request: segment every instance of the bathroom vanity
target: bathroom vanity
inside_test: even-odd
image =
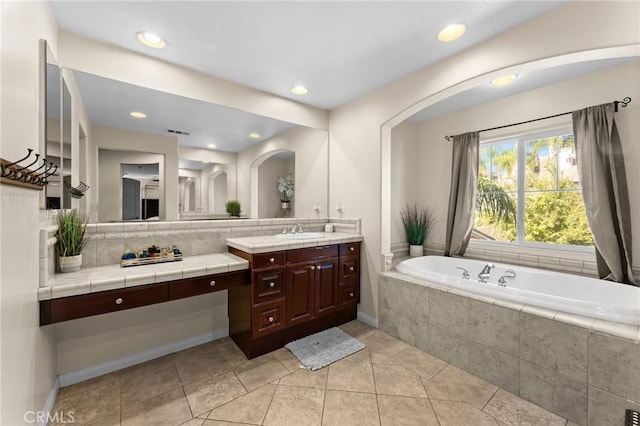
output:
[[[230,253],[248,260],[251,286],[241,286],[229,288],[229,335],[249,359],[276,349],[291,341],[322,330],[356,319],[360,287],[360,237],[350,235],[343,237],[329,234],[332,238],[321,238],[305,242],[295,241],[279,241],[274,237],[248,237],[227,239]]]

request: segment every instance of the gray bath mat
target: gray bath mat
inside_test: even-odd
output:
[[[364,344],[335,327],[323,331],[289,343],[284,347],[291,351],[300,361],[306,369],[314,371],[319,369],[365,348]]]

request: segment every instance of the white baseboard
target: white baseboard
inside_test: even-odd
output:
[[[143,352],[130,355],[98,365],[59,375],[58,379],[59,383],[59,387],[63,387],[119,370],[176,352],[216,340],[228,336],[229,332],[228,328],[222,329],[166,345]]]
[[[373,327],[378,328],[378,320],[362,312],[358,311],[357,315],[357,319]]]
[[[45,421],[43,422],[39,422],[37,426],[47,426],[46,420],[52,412],[57,395],[60,388],[60,378],[56,377],[52,387],[46,401],[45,400],[45,405],[43,409],[43,413],[45,413],[44,417]]]

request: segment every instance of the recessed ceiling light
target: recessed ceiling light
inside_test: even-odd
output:
[[[249,134],[249,136],[251,139],[258,139],[262,136],[260,134],[256,133],[253,133]]]
[[[447,42],[455,40],[462,36],[466,30],[466,25],[461,23],[454,23],[456,24],[451,24],[441,30],[438,34],[438,40],[443,42]]]
[[[491,81],[491,82],[494,86],[499,87],[505,86],[512,83],[517,77],[516,73],[511,75],[508,75],[500,77]]]
[[[152,33],[146,32],[141,31],[141,32],[136,33],[138,40],[145,45],[149,47],[160,49],[166,47],[166,42],[160,37]]]
[[[303,95],[307,93],[308,93],[308,89],[305,87],[301,85],[296,85],[291,88],[291,92],[294,94],[299,95]]]
[[[146,118],[147,116],[146,114],[142,112],[134,111],[135,112],[131,112],[130,115],[131,116],[135,118],[142,119]]]
[[[216,145],[214,144],[209,144],[208,143],[207,148],[213,149],[216,148]]]

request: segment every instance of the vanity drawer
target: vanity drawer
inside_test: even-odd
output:
[[[273,269],[265,270],[253,273],[253,277],[254,303],[259,303],[271,299],[284,296],[285,289],[284,268],[275,268]]]
[[[344,284],[339,284],[339,307],[342,308],[348,306],[354,305],[358,303],[358,288],[357,281],[352,281]]]
[[[248,284],[248,271],[239,271],[235,272],[211,275],[174,281],[169,283],[169,299],[173,300],[183,298],[190,297],[212,292],[225,290],[232,286],[236,286]]]
[[[341,277],[342,279],[350,277],[354,277],[358,275],[359,271],[359,265],[360,261],[359,256],[355,255],[353,256],[348,256],[340,257],[341,271]]]
[[[284,298],[274,300],[252,306],[252,321],[253,337],[256,338],[281,330],[285,328],[286,310],[286,304]]]
[[[43,323],[46,324],[64,321],[101,314],[129,309],[167,301],[168,299],[168,283],[153,284],[125,289],[112,290],[91,294],[73,296],[57,299],[52,299],[50,305],[50,321]]]
[[[346,243],[340,244],[339,248],[339,252],[340,256],[354,255],[360,253],[360,247],[361,243],[359,242],[352,242],[350,243]]]
[[[275,252],[260,254],[253,255],[253,262],[252,269],[261,269],[280,266],[285,266],[285,252],[283,251],[281,252]]]
[[[287,263],[299,263],[316,260],[329,257],[336,257],[338,254],[338,245],[332,245],[330,246],[322,246],[299,249],[291,250],[287,252]]]

